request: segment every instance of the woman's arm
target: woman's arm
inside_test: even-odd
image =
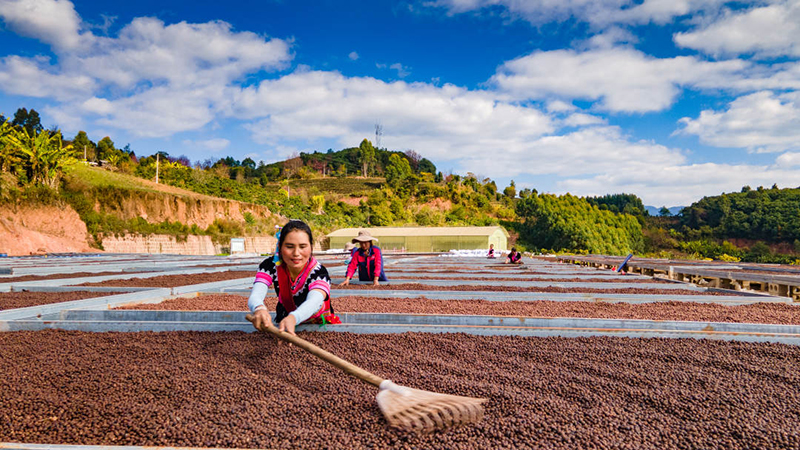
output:
[[[283,319],[279,325],[279,330],[287,332],[291,334],[295,334],[295,326],[304,322],[316,313],[323,307],[326,296],[326,293],[320,289],[312,289],[309,293],[305,301],[294,311],[290,313],[287,317]]]
[[[269,287],[267,284],[260,282],[255,282],[251,290],[251,293],[248,300],[248,305],[249,309],[253,314],[256,310],[267,307],[264,303],[264,300],[268,293]]]
[[[375,271],[373,275],[373,284],[378,286],[379,278],[381,273],[382,267],[382,256],[381,251],[378,247],[373,247],[375,261],[374,268],[375,266]]]
[[[356,249],[351,255],[351,259],[348,265],[344,282],[341,283],[340,286],[348,285],[350,280],[354,275],[357,265],[358,252]]]
[[[272,319],[268,311],[264,301],[269,289],[269,285],[260,281],[256,281],[253,286],[248,301],[248,306],[251,312],[254,316],[253,325],[259,331],[263,325],[272,325]]]

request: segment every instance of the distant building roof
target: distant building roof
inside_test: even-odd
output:
[[[499,230],[507,237],[509,237],[508,233],[503,227],[497,226],[484,226],[482,227],[376,227],[354,228],[344,228],[332,232],[327,235],[329,237],[353,237],[357,236],[359,230],[369,230],[372,235],[376,237],[387,236],[450,236],[456,235],[469,236],[487,236],[492,234]]]

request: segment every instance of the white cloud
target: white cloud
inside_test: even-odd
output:
[[[183,22],[167,25],[155,18],[137,18],[121,30],[118,38],[98,38],[79,54],[70,56],[62,65],[68,70],[78,70],[82,67],[92,67],[91,74],[104,82],[126,88],[130,88],[142,81],[149,83],[167,83],[177,88],[196,85],[225,84],[258,70],[274,70],[284,68],[291,58],[287,42],[279,39],[266,40],[262,37],[250,32],[232,32],[230,24],[220,21],[197,24]]]
[[[354,61],[359,59],[359,55],[357,52],[353,51],[348,55],[348,57],[349,59]]]
[[[763,91],[737,98],[729,104],[727,109],[723,111],[703,110],[695,120],[687,117],[680,119],[683,128],[678,132],[697,135],[702,143],[718,147],[736,147],[762,152],[771,152],[800,148],[800,91],[778,94],[768,91]]]
[[[81,21],[71,2],[67,0],[0,0],[0,15],[10,28],[21,35],[32,37],[61,49],[71,49],[77,47],[82,39],[79,33]]]
[[[633,44],[638,43],[638,38],[634,34],[627,30],[614,26],[607,29],[602,32],[591,37],[587,43],[589,48],[612,48],[621,44]]]
[[[604,26],[615,23],[628,24],[645,24],[651,22],[662,24],[684,15],[705,10],[717,10],[726,0],[645,0],[641,2],[632,0],[435,0],[425,4],[429,6],[445,8],[450,15],[496,8],[499,8],[511,17],[526,20],[536,25],[557,21],[565,21],[572,18],[598,26]]]
[[[573,111],[577,109],[577,107],[570,103],[565,102],[560,100],[552,100],[546,103],[546,107],[547,111],[555,113]]]
[[[550,135],[531,140],[527,140],[516,136],[510,136],[503,142],[499,140],[492,143],[479,140],[469,145],[470,152],[461,151],[459,162],[464,169],[480,167],[487,173],[513,177],[524,175],[542,176],[547,175],[557,175],[561,177],[589,176],[608,173],[633,173],[682,162],[686,159],[680,151],[647,141],[632,142],[616,127],[605,126],[582,129],[563,135]],[[473,135],[471,139],[481,139]]]
[[[739,192],[744,185],[757,186],[770,186],[776,183],[781,186],[795,186],[799,185],[797,171],[777,169],[767,166],[705,163],[688,165],[668,165],[644,167],[636,171],[610,171],[594,177],[583,179],[569,179],[557,184],[562,192],[570,192],[577,195],[604,195],[611,192],[633,192],[643,200],[645,204],[658,205],[676,205],[687,206],[699,199],[699,195],[716,195],[726,192]]]
[[[571,114],[562,120],[562,124],[567,127],[578,127],[583,126],[605,124],[606,120],[601,117],[593,115],[580,113],[574,113],[576,114]]]
[[[228,139],[220,138],[213,138],[215,139],[201,140],[186,140],[182,141],[182,144],[188,147],[198,147],[216,152],[222,150],[226,148],[230,145],[230,141]]]
[[[776,160],[776,166],[784,168],[799,167],[800,165],[800,152],[787,152],[780,155]]]
[[[734,80],[742,77],[741,72],[749,66],[746,62],[737,60],[718,62],[706,62],[693,57],[655,58],[630,48],[610,48],[579,52],[572,50],[541,51],[506,62],[489,81],[501,91],[518,100],[535,99],[547,99],[553,97],[599,101],[598,108],[618,112],[646,112],[666,109],[672,104],[684,86],[711,87],[729,86]]]
[[[68,0],[35,0],[24,2],[0,0],[1,14],[13,28],[51,43],[59,64],[50,66],[48,59],[10,56],[0,61],[0,90],[17,95],[53,98],[62,102],[45,108],[63,124],[75,124],[91,120],[97,124],[131,131],[135,136],[160,137],[201,127],[228,111],[238,82],[247,75],[262,70],[272,71],[284,68],[292,58],[288,42],[280,39],[269,39],[250,32],[235,32],[229,24],[219,21],[197,24],[182,22],[168,25],[155,18],[137,18],[121,29],[117,37],[99,37],[87,32],[78,36],[79,18]],[[63,23],[72,25],[59,28],[38,15],[57,12],[64,12]]]
[[[0,59],[0,89],[11,94],[42,98],[53,98],[59,100],[67,100],[89,95],[98,86],[93,78],[87,75],[77,73],[73,74],[52,73],[58,68],[51,67],[47,59],[39,57],[35,58],[25,58],[13,55]]]
[[[721,18],[693,31],[674,34],[674,41],[681,46],[696,49],[715,56],[727,55],[754,54],[759,57],[771,57],[787,55],[795,57],[800,56],[800,0],[784,0],[776,3],[728,13]]]
[[[403,78],[409,75],[410,73],[410,68],[406,66],[404,66],[400,63],[394,63],[389,66],[389,68],[394,70],[397,71],[397,74],[399,78]]]
[[[451,85],[436,87],[425,83],[385,82],[371,78],[347,78],[338,73],[313,71],[292,74],[275,80],[265,80],[258,86],[243,90],[235,103],[234,114],[260,120],[248,126],[257,142],[272,143],[281,140],[334,138],[344,146],[354,145],[373,133],[375,121],[379,119],[384,127],[384,145],[422,150],[430,158],[453,158],[471,151],[477,142],[492,145],[480,151],[488,151],[513,136],[523,139],[533,139],[555,130],[552,120],[538,109],[519,106],[497,101],[491,93],[468,90]]]

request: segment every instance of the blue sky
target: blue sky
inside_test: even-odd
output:
[[[564,0],[276,1],[108,2],[53,0],[0,0],[0,112],[11,116],[18,107],[36,108],[45,126],[58,125],[69,138],[84,129],[95,142],[108,134],[120,148],[128,143],[139,156],[162,150],[197,161],[228,156],[273,162],[296,153],[356,146],[364,138],[375,140],[375,123],[382,124],[381,146],[393,150],[414,150],[433,161],[441,171],[493,178],[502,189],[513,179],[516,185],[558,194],[597,195],[634,192],[650,205],[688,205],[701,197],[739,190],[743,185],[799,187],[800,179],[800,0],[729,2],[721,0]]]

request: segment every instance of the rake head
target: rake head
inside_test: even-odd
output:
[[[442,429],[462,424],[477,422],[483,417],[483,403],[488,400],[475,398],[435,393],[396,385],[390,381],[386,380],[380,386],[380,391],[377,395],[377,402],[382,412],[391,426],[417,431],[428,432],[438,429]]]

